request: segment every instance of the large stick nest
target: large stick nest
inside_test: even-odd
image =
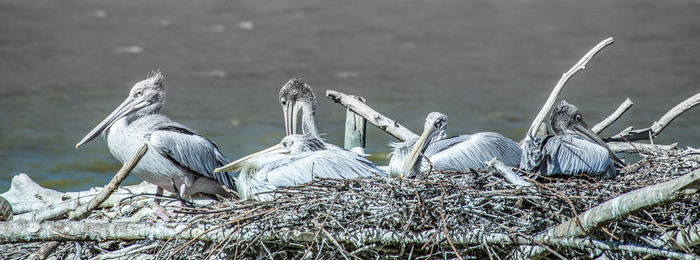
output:
[[[279,190],[276,200],[267,202],[230,200],[198,208],[166,207],[179,213],[171,220],[197,225],[205,225],[213,232],[226,232],[226,240],[213,242],[186,240],[150,241],[72,242],[63,244],[52,256],[63,258],[78,253],[84,257],[90,257],[137,244],[143,244],[141,256],[185,258],[305,258],[344,258],[409,257],[413,258],[456,257],[457,253],[466,258],[508,257],[519,248],[518,244],[502,237],[530,238],[571,218],[596,205],[627,192],[672,179],[699,168],[697,157],[675,150],[646,157],[624,169],[626,173],[614,180],[596,180],[583,175],[566,178],[550,178],[528,175],[535,185],[530,187],[517,187],[506,182],[491,171],[449,172],[434,172],[411,179],[378,178],[345,180],[320,180],[306,185]],[[657,240],[665,233],[700,223],[700,197],[695,196],[673,203],[645,210],[611,223],[597,231],[587,234],[587,238],[641,245],[648,245]],[[22,258],[38,248],[39,242],[6,247],[6,256]],[[554,250],[567,257],[592,257],[603,251],[586,248],[560,248]],[[114,221],[129,216],[120,214],[117,207],[94,212],[90,219],[109,219]],[[695,255],[700,254],[700,246],[678,250]],[[627,257],[639,257],[639,255],[617,251]]]

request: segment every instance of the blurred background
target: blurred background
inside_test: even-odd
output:
[[[366,97],[369,105],[420,133],[426,114],[437,110],[449,115],[450,136],[488,130],[498,132],[519,141],[561,75],[595,44],[611,35],[616,41],[592,60],[587,69],[571,79],[560,97],[579,106],[590,127],[607,116],[628,96],[636,105],[601,135],[610,136],[629,126],[646,127],[676,104],[700,91],[700,2],[683,0],[655,1],[467,0],[302,1],[158,0],[102,1],[48,0],[16,1],[0,0],[0,191],[8,190],[12,176],[23,171],[46,187],[69,191],[104,185],[120,167],[100,137],[76,151],[74,145],[125,98],[130,88],[152,70],[160,68],[166,76],[167,101],[163,113],[216,142],[231,160],[279,142],[285,129],[277,97],[279,89],[290,77],[304,77],[313,88],[319,101],[319,129],[329,141],[342,146],[345,110],[324,97],[326,88]],[[678,142],[680,146],[700,147],[700,107],[677,118],[656,140],[657,144]],[[377,164],[386,164],[387,143],[396,139],[368,125],[368,151]],[[131,176],[127,183],[141,182]]]

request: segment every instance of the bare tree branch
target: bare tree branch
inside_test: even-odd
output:
[[[544,105],[535,118],[528,131],[525,137],[525,140],[534,137],[539,126],[544,120],[546,116],[554,105],[555,102],[566,83],[571,77],[579,71],[583,70],[592,57],[605,47],[613,43],[613,38],[611,37],[602,41],[595,46],[578,61],[570,70],[563,74],[548,98]]]
[[[402,141],[412,138],[418,138],[418,135],[391,119],[381,114],[370,107],[349,95],[333,90],[327,90],[326,97],[341,105],[346,107],[361,116],[374,125],[391,135]]]
[[[650,127],[636,130],[626,129],[614,136],[604,139],[606,142],[617,141],[628,141],[649,140],[651,138],[655,137],[662,131],[677,117],[700,103],[700,92],[678,104],[662,116],[659,120],[654,122]]]
[[[591,131],[596,134],[598,134],[622,116],[625,112],[635,104],[628,98],[611,114],[611,115],[591,128]]]

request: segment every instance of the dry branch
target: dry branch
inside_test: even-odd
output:
[[[366,119],[371,123],[391,135],[402,141],[412,138],[418,138],[418,135],[401,125],[397,122],[381,114],[370,107],[349,95],[333,90],[327,90],[326,97],[341,105],[346,107]]]
[[[591,128],[591,131],[596,134],[598,134],[622,116],[625,112],[635,104],[628,98],[611,114],[611,115]]]
[[[538,236],[537,238],[550,237],[573,237],[585,235],[589,232],[598,228],[607,223],[629,215],[644,209],[675,201],[688,196],[698,193],[700,186],[700,170],[696,170],[692,172],[675,179],[623,194],[588,210],[569,220],[559,225],[552,228],[545,233]],[[530,258],[537,257],[547,252],[541,247],[527,247],[523,250],[524,254],[520,257]]]
[[[578,61],[570,70],[563,74],[548,98],[544,105],[535,118],[528,131],[525,137],[525,141],[535,136],[538,128],[545,118],[553,106],[565,84],[571,77],[579,71],[585,69],[585,67],[592,57],[605,47],[613,43],[613,38],[611,37],[602,41],[595,46]]]
[[[641,140],[648,140],[651,138],[655,137],[663,130],[677,117],[700,103],[700,92],[678,104],[662,116],[659,120],[654,122],[651,126],[643,129],[632,130],[629,128],[621,132],[614,136],[604,139],[606,142],[617,141],[629,141],[629,142]]]
[[[616,153],[638,153],[655,154],[661,151],[669,151],[677,148],[677,143],[675,143],[668,145],[653,144],[633,142],[608,142],[607,144],[612,151]]]
[[[131,172],[148,150],[148,147],[145,143],[130,160],[125,163],[111,180],[102,190],[85,205],[79,207],[70,213],[68,218],[74,220],[79,220],[88,216],[92,210],[93,210],[103,203],[114,191],[118,189],[121,184]]]

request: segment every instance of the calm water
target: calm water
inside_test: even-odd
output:
[[[562,97],[579,106],[591,126],[601,120],[628,96],[636,103],[632,110],[602,135],[614,133],[630,125],[646,127],[669,108],[700,90],[700,3],[696,1],[566,1],[552,0],[474,1],[452,0],[437,1],[397,0],[373,1],[236,1],[214,0],[181,1],[166,0],[124,1],[1,1],[0,6],[0,192],[7,190],[12,176],[24,171],[44,185],[61,190],[75,190],[104,185],[121,166],[111,156],[100,138],[76,151],[73,145],[122,101],[131,86],[152,69],[162,68],[167,78],[168,100],[164,113],[216,142],[231,160],[280,141],[284,127],[277,99],[278,88],[290,77],[301,76],[308,80],[319,98],[319,127],[330,142],[341,144],[345,110],[322,97],[328,88],[365,96],[372,106],[418,132],[427,113],[438,110],[449,115],[451,134],[494,130],[519,141],[560,75],[596,43],[611,35],[617,40],[590,63],[588,69],[571,80]],[[682,146],[700,146],[700,109],[696,108],[677,120],[657,138],[658,143],[678,142]],[[367,151],[381,164],[391,137],[370,126]],[[128,182],[139,182],[132,176]]]

